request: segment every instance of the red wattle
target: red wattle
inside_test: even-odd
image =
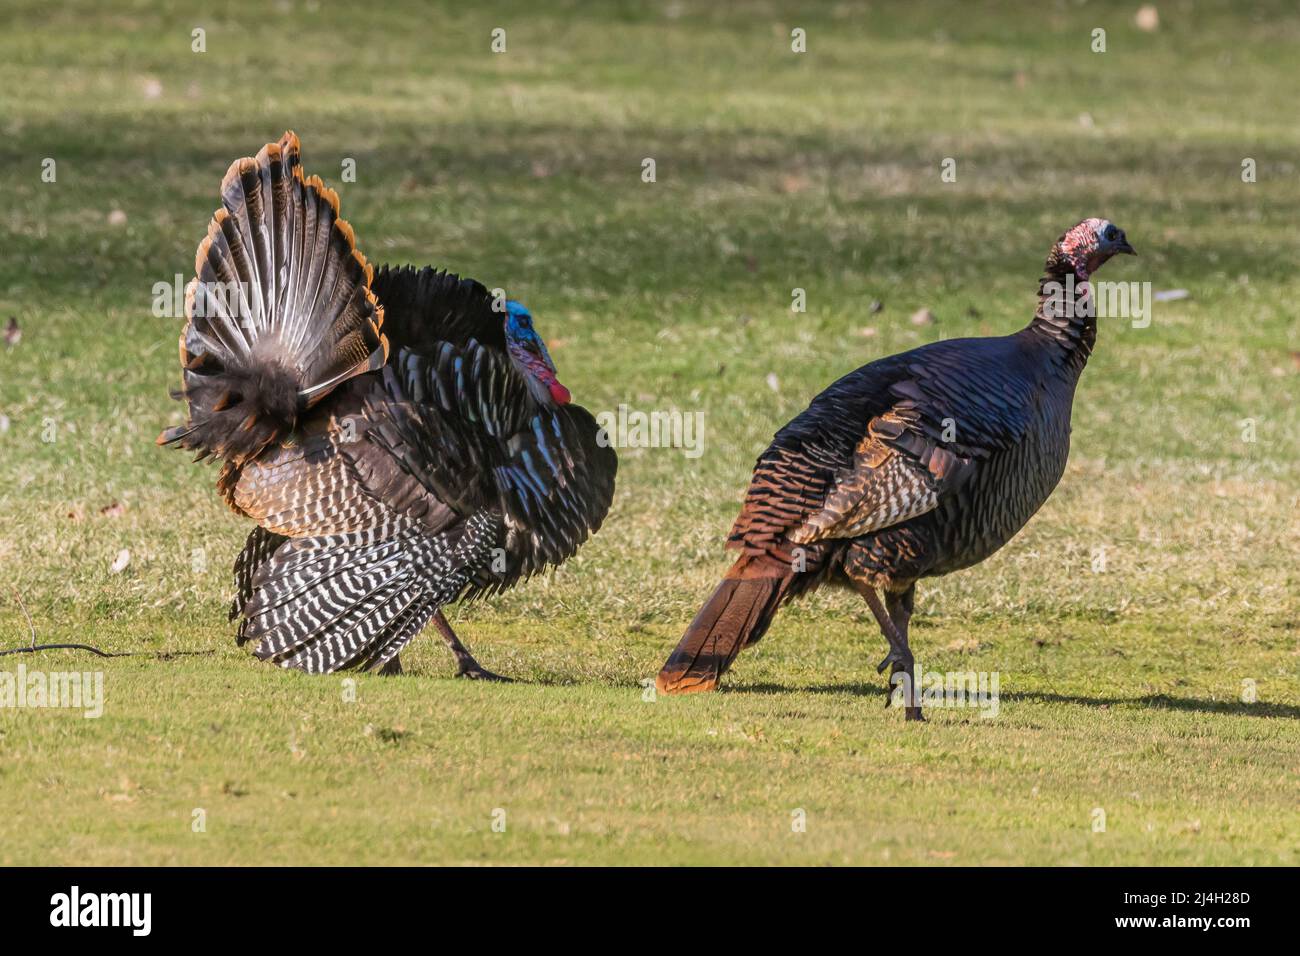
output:
[[[568,389],[556,380],[552,380],[549,384],[549,391],[552,398],[557,405],[567,405],[571,400],[571,394]]]

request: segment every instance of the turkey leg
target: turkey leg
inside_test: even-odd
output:
[[[890,606],[889,612],[882,603],[874,587],[869,584],[855,582],[855,586],[865,599],[890,646],[889,653],[876,669],[881,672],[890,667],[889,695],[886,706],[891,702],[895,688],[901,684],[904,698],[906,720],[924,721],[914,680],[914,659],[907,642],[907,626],[910,619],[914,596],[914,586],[897,596],[886,591],[886,598]],[[900,674],[905,675],[900,679],[895,676]]]
[[[912,656],[910,652],[908,630],[914,604],[915,584],[903,592],[897,593],[884,591],[885,605],[897,634],[901,640],[909,665],[906,671],[909,685],[914,686],[914,675],[911,666]],[[902,671],[901,662],[895,661],[891,663],[890,680],[890,693],[886,703],[888,707],[893,698],[894,675]],[[923,719],[919,702],[919,690],[915,695],[917,699],[916,715],[913,719]]]
[[[434,614],[434,623],[457,662],[457,677],[463,677],[468,679],[504,682],[512,682],[512,679],[490,672],[481,666],[459,640],[440,609]]]

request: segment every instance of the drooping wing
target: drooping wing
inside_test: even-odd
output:
[[[972,351],[962,343],[1005,340],[949,340],[866,365],[835,383],[779,433],[758,460],[742,510],[729,536],[728,547],[754,552],[780,552],[782,539],[802,543],[854,537],[905,521],[935,508],[940,500],[958,491],[983,459],[1018,442],[1025,432],[1030,397],[1021,379],[998,372],[1005,363],[995,350]]]
[[[381,668],[420,630],[441,604],[461,594],[503,536],[504,529],[497,513],[483,509],[464,520],[399,468],[390,455],[370,438],[371,425],[360,413],[352,385],[332,403],[334,413],[286,445],[278,445],[242,468],[230,491],[233,505],[259,522],[236,564],[236,594],[231,616],[242,616],[236,643],[252,642],[255,655],[284,665],[318,673],[353,667]]]
[[[374,390],[366,403],[374,440],[430,493],[463,516],[488,507],[499,511],[506,520],[505,564],[478,570],[469,593],[470,598],[504,589],[549,565],[563,563],[600,526],[612,500],[617,461],[615,451],[600,441],[600,430],[591,414],[579,406],[544,407],[531,400],[526,383],[509,359],[471,338],[461,347],[445,341],[428,357],[404,349],[385,371],[382,385]]]

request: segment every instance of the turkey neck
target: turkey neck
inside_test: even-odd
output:
[[[1033,319],[1021,334],[1046,351],[1049,361],[1074,384],[1087,362],[1095,343],[1097,330],[1095,310],[1095,297],[1089,294],[1088,273],[1081,269],[1076,272],[1059,254],[1054,254],[1047,262],[1045,273],[1040,280],[1038,305]]]

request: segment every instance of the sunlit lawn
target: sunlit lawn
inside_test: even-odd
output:
[[[3,658],[3,667],[103,670],[105,715],[0,707],[0,863],[1295,863],[1300,839],[1300,331],[1296,318],[1300,178],[1294,59],[1300,17],[1287,5],[1161,3],[1159,31],[1137,30],[1131,4],[985,6],[702,4],[447,7],[226,3],[211,17],[180,5],[8,3],[0,18],[0,325],[17,316],[24,336],[0,361],[0,645],[27,641],[20,594],[42,641],[87,641],[114,651],[211,653],[104,660],[72,651]],[[603,531],[555,575],[451,616],[484,665],[521,679],[509,687],[459,683],[436,634],[416,641],[401,678],[311,678],[262,666],[234,646],[226,616],[230,565],[248,529],[213,493],[214,472],[152,442],[181,412],[171,400],[180,319],[153,316],[154,284],[188,276],[226,165],[292,127],[302,136],[306,166],[335,187],[371,261],[434,263],[506,288],[529,305],[574,398],[597,412],[619,406],[704,413],[704,451],[625,449],[615,504]],[[1126,229],[1141,257],[1108,266],[1109,277],[1189,292],[1155,308],[1149,328],[1106,322],[1075,404],[1072,463],[1057,493],[1016,541],[982,566],[922,588],[912,643],[925,670],[997,672],[999,712],[934,708],[920,727],[883,708],[882,640],[858,598],[826,592],[788,610],[715,695],[649,701],[644,688],[727,563],[721,546],[758,451],[823,386],[860,363],[943,336],[1003,334],[1029,321],[1040,263],[1054,237],[1084,215],[1107,215]],[[1107,29],[1107,53],[1090,52],[1093,28]],[[790,52],[793,28],[806,30],[807,53]],[[490,52],[495,27],[506,29],[507,52]],[[940,182],[943,159],[956,159],[956,182]],[[793,289],[806,290],[807,312],[791,312]]]

